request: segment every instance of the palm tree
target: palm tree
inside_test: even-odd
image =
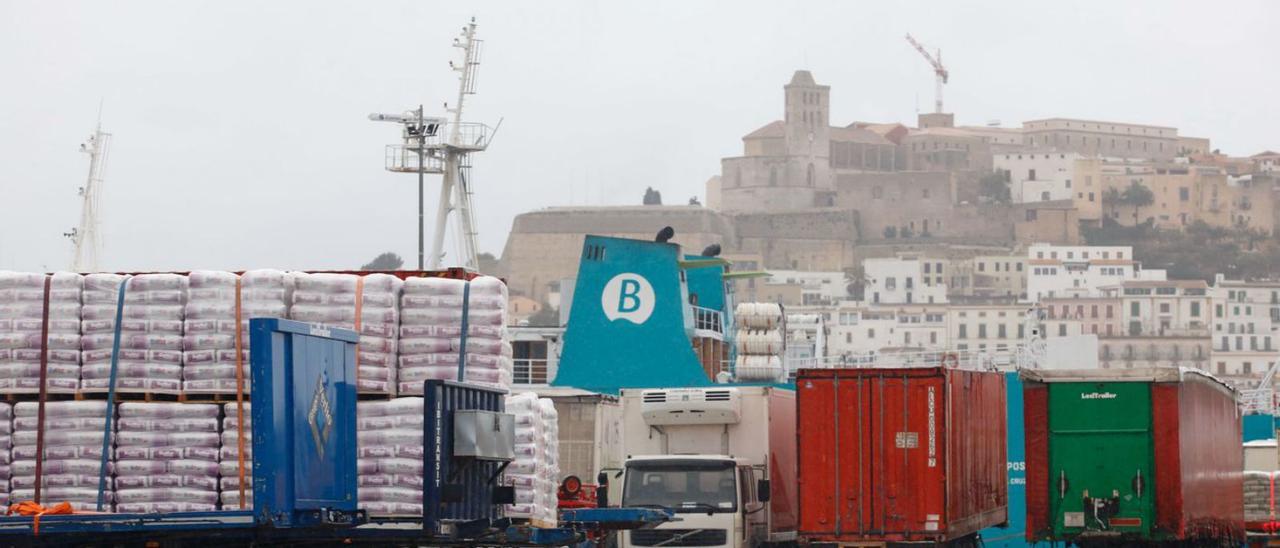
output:
[[[1102,202],[1104,206],[1104,212],[1106,217],[1114,217],[1111,214],[1119,204],[1123,203],[1123,198],[1121,193],[1118,189],[1111,187],[1106,190],[1102,195]]]

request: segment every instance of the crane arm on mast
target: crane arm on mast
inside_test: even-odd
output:
[[[941,61],[932,54],[928,52],[926,48],[909,34],[907,34],[906,39],[927,61],[934,69],[936,75],[941,78],[944,83],[948,81],[949,74],[946,68],[942,65]]]

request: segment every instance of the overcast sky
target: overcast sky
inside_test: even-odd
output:
[[[370,112],[398,112],[423,103],[434,113],[457,92],[450,42],[470,16],[477,16],[485,46],[476,95],[469,98],[467,119],[493,124],[505,119],[491,148],[474,159],[481,250],[500,254],[514,214],[557,204],[638,204],[647,185],[659,189],[667,203],[686,203],[719,168],[719,158],[741,153],[741,135],[781,116],[782,87],[795,69],[806,68],[832,89],[832,121],[914,121],[916,111],[933,108],[932,72],[902,37],[907,32],[942,51],[951,75],[945,102],[960,124],[1004,123],[1056,115],[1176,126],[1183,135],[1210,137],[1214,147],[1238,156],[1280,147],[1278,2],[777,2],[348,2],[0,2],[0,269],[38,270],[68,268],[72,246],[61,234],[77,224],[88,158],[76,149],[92,129],[102,99],[104,127],[115,135],[102,198],[103,270],[290,268],[355,268],[383,250],[397,251],[411,267],[416,257],[416,178],[383,171],[383,146],[399,139],[398,127],[366,121]],[[428,224],[434,211],[438,179],[428,178]]]

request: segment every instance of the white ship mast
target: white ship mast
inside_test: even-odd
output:
[[[400,114],[371,114],[370,120],[401,123],[404,127],[403,143],[387,146],[386,169],[390,171],[419,174],[419,268],[439,269],[441,265],[445,234],[450,214],[456,212],[455,227],[461,266],[475,271],[478,267],[478,249],[473,200],[474,195],[470,171],[470,153],[485,150],[490,142],[489,128],[485,124],[464,122],[462,116],[466,97],[476,92],[477,71],[480,60],[482,41],[476,38],[476,24],[474,18],[462,30],[461,36],[454,39],[453,46],[462,50],[461,64],[450,63],[450,67],[459,74],[458,96],[453,106],[445,105],[449,119],[423,116],[422,108]],[[443,175],[431,250],[424,260],[422,177],[426,173]]]
[[[89,155],[90,161],[86,183],[77,190],[82,199],[82,208],[79,225],[63,235],[72,240],[74,246],[72,264],[72,270],[78,272],[97,272],[99,256],[102,244],[99,227],[100,218],[99,199],[104,181],[110,143],[112,135],[103,131],[101,125],[101,110],[96,129],[86,142],[80,145],[80,151]]]

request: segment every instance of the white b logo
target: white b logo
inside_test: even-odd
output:
[[[602,293],[601,302],[605,316],[611,321],[622,318],[638,325],[644,323],[649,318],[653,311],[655,298],[651,284],[642,276],[632,273],[623,273],[615,276],[606,285]]]

